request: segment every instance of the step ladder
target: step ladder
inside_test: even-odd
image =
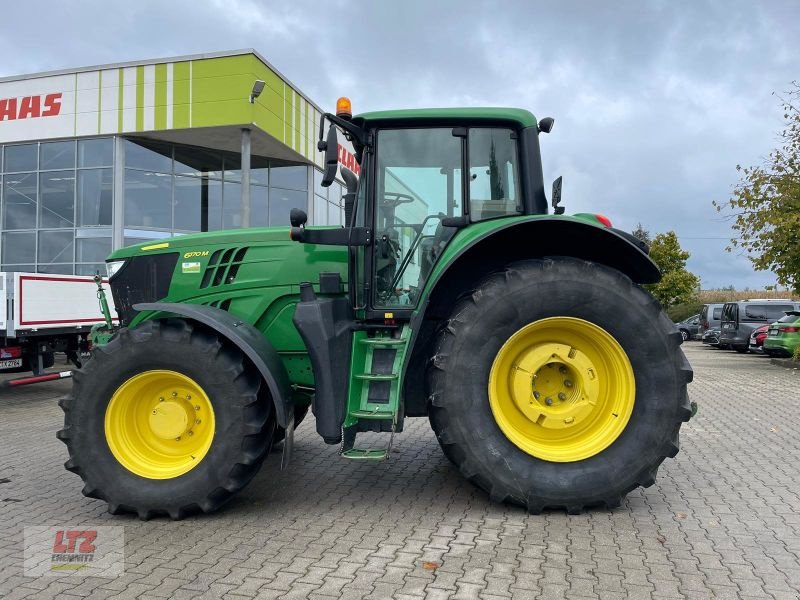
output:
[[[394,434],[399,425],[400,395],[402,380],[401,374],[411,333],[411,328],[405,325],[400,329],[354,331],[351,364],[351,375],[348,390],[347,414],[343,424],[341,454],[344,458],[355,460],[388,460]],[[357,432],[376,431],[390,433],[386,449],[359,448],[355,446]]]

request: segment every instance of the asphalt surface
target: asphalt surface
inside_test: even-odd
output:
[[[254,481],[220,513],[174,522],[164,519],[142,522],[132,516],[109,516],[104,503],[81,496],[81,479],[63,469],[67,448],[54,437],[63,417],[56,401],[69,390],[69,380],[0,392],[0,598],[307,598],[754,598],[797,599],[800,595],[800,374],[771,364],[763,357],[716,350],[689,342],[684,347],[696,373],[689,395],[700,404],[699,414],[681,430],[682,453],[664,463],[654,486],[632,492],[618,510],[597,510],[573,517],[557,511],[534,517],[520,509],[491,503],[483,492],[466,483],[443,456],[425,419],[409,419],[405,433],[396,435],[391,460],[386,463],[356,463],[336,457],[337,449],[323,444],[307,420],[296,432],[294,461],[289,472],[279,472],[280,454],[271,455]],[[66,527],[123,526],[125,537],[124,575],[114,578],[70,576],[32,578],[23,575],[23,527],[43,525]]]

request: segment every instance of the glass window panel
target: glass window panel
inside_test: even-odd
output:
[[[5,147],[4,166],[5,172],[28,171],[36,170],[38,166],[38,153],[36,144],[25,144],[21,145],[8,145]]]
[[[308,197],[306,192],[274,188],[270,188],[269,193],[269,226],[290,226],[289,214],[292,208],[299,208],[303,210],[307,210]]]
[[[26,263],[34,263],[35,259],[36,245],[35,232],[4,232],[2,235],[2,257],[3,263],[17,264]]]
[[[78,167],[104,167],[113,165],[113,138],[98,138],[100,139],[78,140]]]
[[[75,170],[68,171],[56,171],[40,173],[39,182],[40,214],[39,223],[40,227],[55,228],[70,228],[74,226],[75,186]]]
[[[315,194],[313,198],[314,206],[312,225],[328,225],[327,205],[327,201],[323,198]]]
[[[315,168],[314,170],[314,193],[326,199],[328,198],[328,192],[329,188],[323,187],[322,184],[323,173]]]
[[[263,227],[267,226],[269,221],[268,208],[268,188],[256,185],[251,185],[251,227]]]
[[[126,247],[142,243],[156,238],[148,237],[124,237],[124,244]]]
[[[105,260],[112,250],[111,238],[82,238],[76,240],[76,262],[101,262]]]
[[[37,198],[37,173],[27,173],[25,174],[8,174],[3,177],[3,229],[32,229],[36,227]]]
[[[454,205],[455,197],[449,197],[456,170],[461,166],[462,140],[453,136],[450,128],[435,129],[417,129],[383,130],[378,133],[377,195],[375,222],[376,237],[386,242],[374,245],[374,298],[377,306],[390,306],[414,304],[435,262],[448,241],[440,224],[440,215],[458,216],[460,210]],[[410,252],[416,252],[420,260],[411,261]]]
[[[125,166],[139,169],[169,173],[172,173],[171,145],[138,140],[134,141],[129,139],[125,141]]]
[[[125,225],[168,229],[172,229],[172,211],[171,207],[172,193],[172,176],[159,173],[137,171],[125,169]]]
[[[207,188],[207,180],[196,177],[185,177],[175,176],[175,201],[174,226],[175,230],[201,231],[202,219],[202,210],[204,203],[203,195]]]
[[[78,229],[76,232],[76,238],[96,238],[111,237],[112,233],[111,228],[104,227],[102,228],[95,227],[95,228]]]
[[[341,209],[337,203],[328,202],[328,217],[327,217],[329,225],[342,225]]]
[[[331,187],[329,193],[329,201],[342,205],[342,197],[344,193],[344,187],[340,184],[338,182],[334,182]]]
[[[306,190],[308,186],[307,180],[309,167],[305,166],[276,166],[273,161],[270,168],[270,186],[288,189],[302,190]]]
[[[40,268],[44,265],[55,263],[72,263],[74,260],[74,230],[65,230],[63,231],[39,231],[38,238],[38,257],[37,262]]]
[[[3,263],[0,268],[3,272],[36,272],[35,265],[31,264],[13,265]]]
[[[73,169],[75,166],[75,141],[71,140],[69,141],[63,141],[42,143],[40,147],[40,170],[67,169]]]
[[[39,264],[37,272],[41,273],[54,274],[70,275],[74,274],[74,266],[71,262],[67,264]]]
[[[223,188],[223,229],[238,228],[242,226],[241,201],[241,184],[233,182],[225,182]]]
[[[199,148],[184,146],[175,146],[175,173],[185,175],[193,175],[198,176],[205,175],[216,178],[221,178],[223,167],[223,163],[222,154],[214,151]]]
[[[251,156],[251,183],[256,183],[265,185],[269,185],[269,174],[268,161],[266,158],[258,156]]]
[[[241,181],[242,174],[241,173],[241,157],[237,154],[225,154],[224,159],[224,179],[234,181]],[[252,171],[253,167],[252,162],[253,157],[251,157],[251,179],[252,177]]]
[[[77,224],[81,226],[112,225],[113,174],[112,169],[100,169],[78,170],[77,175]]]
[[[82,276],[94,276],[98,272],[103,276],[106,272],[106,267],[105,263],[96,263],[92,264],[75,264],[75,274]]]
[[[208,180],[207,231],[214,231],[222,229],[222,182],[214,180]]]
[[[469,130],[470,198],[470,217],[474,221],[515,214],[522,211],[518,204],[516,195],[517,183],[517,149],[516,140],[511,138],[511,131],[507,129],[493,129],[473,128]]]

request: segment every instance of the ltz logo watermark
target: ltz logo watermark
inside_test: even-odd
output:
[[[87,563],[92,562],[96,548],[93,543],[97,537],[97,530],[58,530],[55,534],[51,561],[53,570],[80,570]]]
[[[24,531],[25,543],[25,575],[34,577],[50,575],[57,576],[76,574],[83,576],[114,577],[122,574],[124,569],[124,528],[120,527],[26,527]]]

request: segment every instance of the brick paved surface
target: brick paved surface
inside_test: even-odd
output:
[[[768,359],[714,350],[690,342],[686,352],[696,371],[690,394],[700,405],[700,414],[682,429],[682,454],[664,463],[655,486],[631,493],[620,509],[568,517],[559,511],[534,517],[514,507],[495,505],[460,477],[443,457],[425,419],[414,419],[396,442],[390,463],[368,464],[345,461],[317,438],[311,423],[304,423],[297,431],[293,469],[280,474],[278,455],[272,455],[252,484],[221,513],[176,522],[160,519],[142,523],[133,517],[108,515],[102,502],[82,497],[80,478],[62,469],[67,450],[55,437],[62,415],[55,402],[70,385],[63,381],[0,393],[0,482],[0,522],[0,598],[250,598],[628,598],[761,598],[794,599],[800,597],[800,374],[768,364]],[[120,525],[125,527],[125,575],[115,579],[85,577],[29,578],[22,576],[22,528],[26,525]]]

